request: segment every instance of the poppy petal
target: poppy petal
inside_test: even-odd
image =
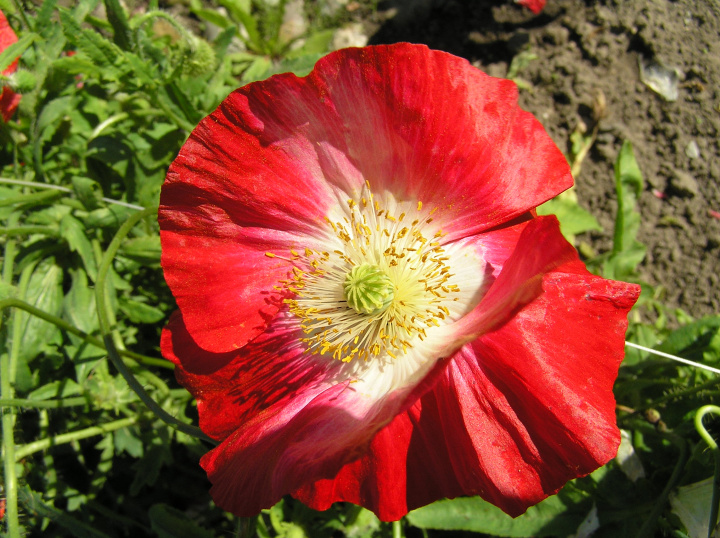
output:
[[[572,262],[544,277],[544,293],[500,328],[473,341],[454,356],[433,389],[396,418],[375,437],[366,456],[345,466],[333,479],[325,479],[300,489],[293,494],[313,508],[326,509],[334,501],[350,501],[370,508],[383,520],[397,519],[409,511],[439,498],[478,494],[515,517],[561,487],[567,480],[587,474],[614,457],[620,439],[615,420],[612,386],[623,355],[626,315],[640,292],[636,286],[597,278]]]
[[[22,95],[16,93],[7,87],[3,87],[0,96],[0,114],[5,122],[9,121],[19,104]],[[4,50],[11,45],[17,42],[17,36],[13,30],[3,12],[0,10],[0,52]],[[18,60],[17,58],[1,73],[4,75],[9,75],[15,72],[17,68]]]

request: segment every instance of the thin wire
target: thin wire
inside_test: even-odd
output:
[[[624,345],[634,348],[653,354],[666,358],[667,358],[686,364],[710,371],[717,374],[720,374],[720,369],[715,368],[696,362],[692,361],[666,353],[649,348],[636,344],[626,341]]]
[[[36,188],[56,190],[68,193],[73,193],[72,189],[62,186],[29,181],[17,180],[6,178],[0,178],[0,183],[11,184]],[[102,200],[107,203],[113,204],[138,210],[144,210],[145,208],[141,206],[121,201],[103,197]]]

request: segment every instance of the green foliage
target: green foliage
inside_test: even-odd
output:
[[[440,501],[412,512],[408,516],[408,521],[415,526],[426,529],[457,530],[471,531],[493,535],[522,538],[553,536],[568,536],[576,531],[591,508],[592,502],[589,494],[570,486],[565,488],[562,492],[529,509],[526,513],[516,518],[512,518],[493,505],[477,497],[471,497]]]
[[[223,13],[209,3],[190,2],[194,14],[221,29],[214,41],[206,42],[163,11],[129,15],[119,0],[103,0],[104,18],[97,17],[99,0],[63,3],[47,0],[26,14],[27,28],[7,9],[20,40],[0,55],[0,70],[21,55],[19,69],[28,73],[17,119],[0,125],[0,246],[3,262],[0,283],[0,396],[2,403],[3,489],[9,508],[4,520],[13,538],[21,534],[52,537],[219,536],[388,538],[401,527],[383,523],[365,509],[341,503],[319,513],[288,497],[255,518],[238,519],[211,504],[205,475],[196,462],[211,445],[193,437],[196,411],[187,391],[177,388],[169,363],[157,357],[161,329],[175,306],[161,274],[159,237],[153,213],[167,169],[192,127],[243,81],[256,80],[287,69],[305,75],[329,46],[333,30],[317,24],[294,36],[284,29],[287,1],[219,0]],[[594,508],[597,520],[596,536],[637,536],[647,525],[672,532],[689,530],[683,517],[673,515],[666,492],[701,482],[712,473],[712,460],[692,426],[693,411],[719,397],[717,377],[707,372],[629,349],[616,386],[620,423],[630,434],[633,449],[646,473],[633,482],[617,461],[574,483],[514,521],[477,497],[443,501],[412,512],[403,524],[426,536],[458,536],[453,531],[513,536],[562,536],[575,534]],[[634,312],[628,340],[720,368],[720,315],[694,320],[682,312],[668,313],[647,285],[645,306],[654,310]],[[640,215],[636,206],[643,182],[629,143],[623,145],[615,172],[618,207],[612,250],[588,261],[593,270],[615,278],[638,280],[645,249],[638,241]],[[600,227],[569,192],[541,207],[540,214],[557,213],[566,238]],[[515,76],[533,57],[527,53],[513,65]],[[672,497],[687,506],[689,488]],[[106,251],[116,249],[110,265],[102,264]],[[157,403],[152,412],[144,401],[147,396]]]
[[[576,235],[593,230],[602,231],[602,229],[594,216],[579,205],[575,191],[571,188],[538,207],[537,210],[538,215],[545,215],[554,214],[559,220],[561,232],[569,242],[574,243]]]

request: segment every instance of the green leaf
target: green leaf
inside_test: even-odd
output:
[[[40,41],[41,37],[37,34],[33,33],[27,33],[16,42],[10,45],[0,53],[0,71],[6,70],[16,59],[20,57],[31,44],[36,41]]]
[[[114,447],[119,452],[125,452],[132,457],[136,459],[141,458],[144,452],[142,440],[138,436],[137,428],[123,428],[114,432]]]
[[[643,179],[633,152],[632,145],[629,141],[625,141],[622,147],[615,165],[615,177],[618,202],[613,241],[613,249],[603,264],[603,273],[607,278],[620,279],[626,279],[634,275],[639,264],[645,257],[646,247],[636,239],[640,223],[640,213],[636,210],[637,201],[643,189]]]
[[[62,269],[49,260],[45,260],[37,266],[30,279],[25,299],[28,303],[45,312],[56,316],[60,314],[63,299],[62,282]],[[19,356],[21,361],[29,362],[38,355],[46,344],[54,340],[59,334],[59,329],[54,325],[41,319],[24,312],[18,312],[17,321],[21,326],[22,336],[19,343]]]
[[[335,31],[330,29],[317,32],[307,37],[304,43],[301,47],[289,51],[285,56],[286,59],[291,59],[309,55],[323,54],[327,53],[332,42]]]
[[[215,538],[215,534],[198,526],[188,515],[174,508],[163,503],[158,503],[150,507],[148,513],[153,531],[157,534],[158,538]]]
[[[696,321],[673,331],[663,342],[657,349],[666,353],[679,354],[697,343],[701,338],[705,337],[710,333],[717,332],[720,328],[720,316],[709,316]]]
[[[636,205],[643,188],[643,179],[633,151],[632,144],[628,141],[624,141],[615,165],[615,172],[616,190],[618,197],[618,209],[614,236],[613,253],[628,250],[636,239],[640,221],[640,215],[636,210]]]
[[[243,25],[249,37],[248,47],[254,51],[263,54],[268,52],[266,46],[258,29],[256,18],[250,14],[250,10],[246,8],[248,3],[235,0],[219,0],[219,3],[228,10],[232,17]]]
[[[78,198],[88,211],[91,211],[99,208],[102,198],[102,189],[98,182],[86,177],[74,176],[71,179],[74,191]]]
[[[86,230],[81,222],[70,214],[66,214],[62,219],[60,225],[60,234],[68,243],[71,250],[77,252],[81,257],[87,273],[94,283],[97,277],[97,266],[92,245],[86,234]]]
[[[41,30],[51,24],[51,19],[54,13],[57,4],[57,0],[45,0],[39,10],[35,22],[35,28]]]
[[[165,313],[157,308],[141,302],[129,299],[121,299],[119,303],[119,309],[128,316],[129,319],[134,323],[145,323],[149,324],[158,322],[165,318]]]
[[[100,67],[104,78],[112,80],[118,78],[122,72],[115,64],[122,65],[123,52],[119,47],[105,38],[97,32],[83,29],[74,17],[67,10],[59,9],[60,17],[64,33],[68,41],[76,47],[78,51],[86,55],[94,63]]]
[[[538,207],[537,210],[538,215],[547,215],[552,214],[556,215],[559,221],[561,232],[569,242],[574,243],[575,235],[592,230],[603,231],[597,220],[593,215],[580,206],[574,193],[570,194],[566,191]]]
[[[65,379],[53,381],[29,393],[28,398],[36,400],[45,400],[55,398],[63,398],[77,395],[82,393],[82,389],[76,382],[71,379],[65,378]]]
[[[114,42],[122,49],[127,51],[131,49],[131,30],[129,26],[127,16],[124,10],[121,6],[118,0],[104,0],[105,7],[108,20],[113,27],[114,35]]]
[[[139,263],[147,265],[156,265],[160,263],[161,248],[159,236],[147,236],[143,237],[134,238],[124,242],[120,250],[121,254]]]
[[[118,228],[129,216],[138,210],[118,205],[113,205],[105,208],[101,208],[93,211],[85,217],[83,219],[87,228]]]
[[[89,287],[87,277],[85,271],[81,269],[72,271],[72,284],[70,290],[64,298],[63,305],[64,317],[75,326],[87,333],[93,333],[98,327],[97,315],[95,309],[95,292]]]
[[[713,478],[706,479],[680,488],[670,496],[670,503],[673,513],[680,519],[688,533],[688,536],[695,537],[703,537],[707,536],[710,518],[713,493]],[[716,536],[715,532],[712,536]]]
[[[130,52],[126,52],[123,57],[137,78],[146,86],[146,89],[150,90],[156,87],[159,76],[156,65],[144,60],[134,53]]]
[[[516,518],[512,518],[493,505],[477,497],[468,497],[439,501],[425,507],[410,512],[407,517],[410,524],[424,529],[461,530],[518,538],[554,536],[567,536],[574,533],[582,522],[591,507],[583,494],[565,494],[561,492],[528,509],[526,513]]]
[[[192,12],[201,19],[211,23],[223,29],[226,29],[234,24],[226,17],[217,11],[206,9],[198,8],[200,9],[192,9]]]
[[[268,76],[272,67],[272,63],[268,57],[260,56],[253,60],[249,67],[242,73],[242,82],[247,83],[264,79]]]
[[[74,108],[75,101],[72,96],[64,96],[52,100],[45,105],[39,115],[36,128],[39,135],[39,143],[41,144],[50,139],[54,135],[58,128],[62,117],[70,112]]]

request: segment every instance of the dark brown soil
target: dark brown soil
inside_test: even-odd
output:
[[[520,75],[532,88],[521,91],[521,105],[539,118],[558,145],[568,153],[570,135],[581,121],[592,127],[592,98],[599,89],[607,98],[607,117],[600,121],[598,138],[576,179],[579,202],[596,216],[605,230],[580,237],[600,253],[611,248],[615,208],[613,164],[624,139],[631,140],[646,183],[639,205],[642,218],[639,240],[647,246],[647,256],[641,267],[641,278],[659,289],[661,302],[672,308],[681,308],[694,317],[720,312],[720,218],[720,188],[720,5],[710,0],[601,1],[551,0],[539,16],[510,3],[475,0],[394,0],[381,6],[374,20],[377,30],[371,37],[371,44],[405,41],[421,43],[462,56],[492,75],[505,76],[511,59],[520,51],[528,48],[538,56]],[[678,99],[669,103],[640,81],[639,61],[655,60],[679,70]]]

